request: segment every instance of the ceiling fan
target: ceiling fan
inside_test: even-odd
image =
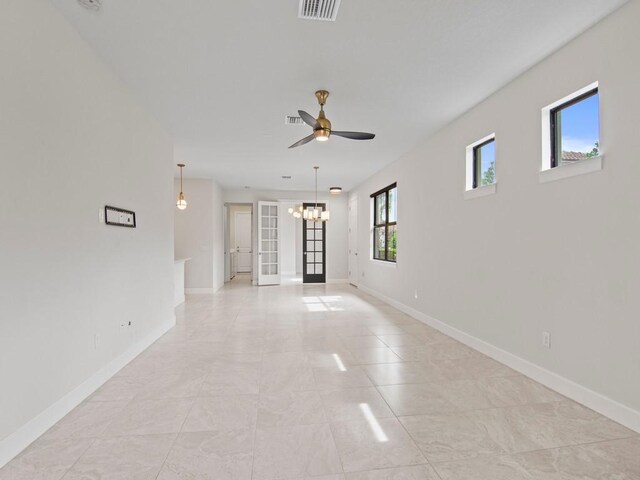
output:
[[[305,123],[313,128],[313,133],[290,146],[289,148],[294,148],[306,144],[315,138],[317,141],[327,141],[331,135],[339,136],[350,139],[359,140],[368,140],[372,139],[376,136],[370,133],[343,131],[336,131],[331,129],[331,123],[325,116],[323,108],[330,93],[325,90],[317,90],[315,94],[320,106],[320,111],[317,119],[312,116],[308,113],[302,110],[298,110],[299,115]]]

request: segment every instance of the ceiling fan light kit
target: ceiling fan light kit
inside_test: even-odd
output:
[[[305,123],[313,128],[313,133],[290,146],[289,148],[294,148],[308,143],[314,139],[321,142],[327,142],[331,135],[335,135],[354,140],[372,140],[376,135],[369,133],[345,131],[338,131],[332,130],[331,122],[327,119],[323,108],[330,93],[326,90],[317,90],[315,95],[320,106],[320,112],[316,119],[308,113],[302,110],[298,110],[299,115]]]

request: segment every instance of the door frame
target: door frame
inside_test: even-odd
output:
[[[354,194],[348,198],[348,280],[351,285],[358,287],[359,274],[358,249],[358,198],[356,194]]]
[[[302,243],[303,267],[302,272],[303,284],[312,283],[326,283],[326,222],[320,221],[314,223],[320,223],[322,226],[322,274],[307,274],[307,264],[306,260],[307,252],[307,223],[309,220],[302,219]],[[316,203],[303,203],[303,208],[311,207],[315,207]],[[317,205],[322,211],[326,210],[326,203],[318,203]]]
[[[232,207],[249,207],[251,215],[251,246],[252,250],[251,275],[252,282],[255,282],[257,278],[257,271],[255,266],[257,261],[256,246],[257,238],[255,212],[256,208],[254,202],[225,202],[224,205],[225,209],[222,213],[226,213],[226,220],[224,223],[223,233],[224,237],[223,242],[226,246],[224,251],[225,255],[225,263],[228,262],[229,268],[229,281],[233,279],[234,277],[231,271],[231,252],[236,250],[231,245],[230,239],[231,231],[231,225]]]

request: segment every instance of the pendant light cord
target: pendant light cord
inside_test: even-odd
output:
[[[317,183],[317,176],[318,168],[320,168],[316,166],[315,168],[314,166],[315,172],[315,208],[316,210],[318,205],[317,202],[317,194],[318,190]]]

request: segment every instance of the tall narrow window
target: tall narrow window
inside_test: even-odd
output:
[[[495,180],[495,137],[488,140],[473,147],[473,188],[494,184]]]
[[[589,158],[600,156],[599,127],[599,101],[598,88],[596,87],[550,109],[550,137],[551,141],[550,150],[551,157],[550,162],[551,168],[574,163]]]
[[[479,139],[466,147],[466,174],[464,198],[469,199],[494,194],[496,190],[496,137],[495,133],[491,133],[483,138]]]
[[[379,260],[395,262],[397,257],[397,187],[395,183],[371,195],[373,202],[373,258]]]

